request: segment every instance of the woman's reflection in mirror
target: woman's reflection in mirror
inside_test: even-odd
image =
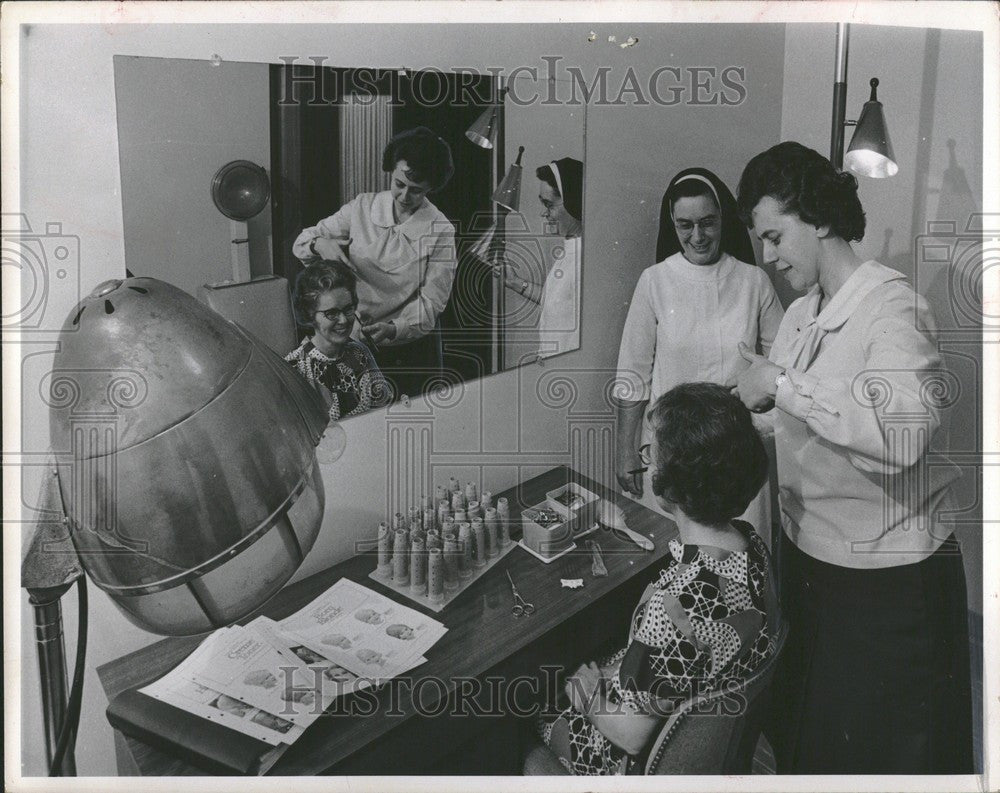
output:
[[[450,299],[456,268],[455,229],[446,217],[427,197],[446,185],[455,171],[449,145],[440,136],[423,126],[395,134],[384,149],[381,167],[390,177],[389,189],[374,193],[362,193],[315,226],[304,229],[293,244],[292,253],[307,265],[321,259],[340,261],[357,275],[356,326],[353,337],[362,338],[396,395],[417,395],[441,373],[443,362],[439,317]]]
[[[530,273],[522,273],[516,267],[507,266],[504,278],[505,286],[531,302],[540,305],[539,330],[539,357],[547,357],[578,348],[580,339],[579,322],[579,293],[581,256],[583,183],[583,162],[569,157],[565,157],[540,167],[535,171],[539,182],[539,201],[542,206],[541,216],[546,223],[546,232],[562,238],[562,246],[555,248],[543,283],[532,281]]]
[[[297,323],[308,330],[308,334],[299,346],[285,357],[322,394],[327,404],[331,421],[364,412],[387,404],[390,396],[388,387],[378,366],[366,346],[350,337],[355,326],[358,301],[356,276],[344,262],[322,260],[307,266],[296,279],[293,301]]]

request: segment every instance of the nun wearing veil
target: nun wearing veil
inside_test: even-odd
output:
[[[537,168],[536,176],[539,180],[539,201],[542,206],[541,217],[545,220],[549,231],[562,239],[562,243],[555,248],[543,283],[538,283],[523,277],[511,268],[507,268],[504,281],[506,287],[516,292],[528,301],[540,306],[538,330],[539,336],[539,357],[547,357],[580,348],[580,279],[583,187],[583,163],[573,158],[565,157]]]
[[[636,286],[621,338],[615,396],[617,415],[616,450],[616,477],[620,486],[649,507],[662,512],[651,494],[648,456],[644,453],[651,439],[643,418],[647,406],[675,386],[687,382],[707,382],[732,386],[748,364],[737,352],[740,342],[767,355],[784,313],[767,273],[755,266],[750,236],[739,215],[733,194],[715,174],[703,168],[689,168],[678,173],[671,181],[662,200],[656,264],[643,271]],[[769,492],[766,484],[742,516],[768,541],[770,536]]]

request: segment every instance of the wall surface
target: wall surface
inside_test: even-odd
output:
[[[204,60],[120,57],[114,60],[126,262],[132,274],[160,278],[195,295],[201,285],[232,279],[231,250],[234,229],[238,238],[247,238],[250,225],[254,272],[272,272],[265,226],[269,227],[270,203],[251,224],[234,226],[214,205],[210,188],[215,172],[232,160],[248,160],[270,170],[270,121],[268,65],[248,63],[222,63],[216,66]]]
[[[496,492],[555,464],[570,463],[596,478],[610,480],[611,416],[604,393],[616,361],[621,328],[638,274],[653,262],[660,197],[673,172],[693,164],[711,168],[732,186],[748,158],[787,135],[805,135],[783,108],[825,104],[829,89],[826,49],[818,46],[807,59],[812,39],[792,38],[787,58],[784,25],[615,25],[543,25],[491,27],[488,38],[475,26],[410,26],[260,25],[237,29],[218,26],[33,26],[21,32],[21,208],[36,228],[61,222],[61,233],[80,240],[79,288],[63,285],[51,291],[47,314],[56,330],[83,290],[124,273],[127,261],[124,245],[113,64],[115,54],[206,60],[215,52],[226,62],[279,62],[280,56],[328,56],[327,65],[479,69],[533,66],[544,74],[543,55],[562,56],[558,69],[576,66],[591,85],[600,66],[608,66],[605,102],[593,97],[587,111],[582,349],[544,364],[508,372],[421,400],[345,421],[348,448],[340,460],[323,468],[328,503],[319,540],[296,577],[306,576],[354,553],[358,542],[370,538],[378,519],[450,474],[480,480]],[[77,761],[81,775],[115,773],[112,732],[104,716],[106,701],[93,669],[158,638],[131,626],[102,594],[91,588],[90,644]],[[52,361],[54,335],[24,347],[22,449],[26,456],[42,456],[48,444],[46,411],[37,387]],[[27,600],[21,598],[23,773],[43,774],[40,706]],[[718,76],[729,65],[744,69],[735,105],[703,103],[720,88]],[[649,103],[648,79],[662,66],[679,67],[679,79],[660,71],[661,97],[677,97],[675,104]],[[68,637],[76,636],[75,597],[63,600]],[[22,484],[22,501],[32,505],[37,478],[27,467]],[[696,87],[708,77],[689,74],[690,67],[715,68],[711,91]],[[606,41],[609,35],[638,37],[639,45],[627,49]],[[955,130],[958,157],[968,164],[967,137]],[[889,54],[909,73],[908,51],[894,47]],[[625,89],[630,68],[647,104]],[[891,189],[880,199],[888,204],[904,203],[897,192]],[[818,121],[828,110],[816,109],[818,148],[824,144]],[[804,94],[801,102],[788,99],[792,88]],[[893,222],[902,223],[913,214],[904,210]],[[963,75],[976,64],[962,62]],[[903,227],[892,243],[903,242]]]

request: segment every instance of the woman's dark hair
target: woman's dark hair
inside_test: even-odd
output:
[[[721,385],[701,382],[679,385],[661,396],[649,411],[649,419],[655,434],[656,466],[652,479],[652,489],[655,494],[677,505],[690,518],[705,525],[720,526],[742,514],[766,481],[769,463],[764,446],[747,409],[737,396]]]
[[[740,216],[736,201],[726,184],[712,172],[704,168],[692,167],[678,172],[671,181],[662,199],[655,261],[660,262],[682,250],[672,218],[673,206],[679,198],[707,195],[719,206],[722,233],[720,245],[722,251],[745,263],[755,264],[755,257],[751,238]]]
[[[305,267],[296,278],[293,296],[293,304],[296,321],[300,327],[312,329],[314,325],[313,319],[319,299],[324,293],[340,288],[348,289],[353,303],[357,304],[357,280],[353,271],[344,263],[337,261],[322,260]]]
[[[862,240],[865,229],[865,215],[857,194],[858,183],[855,177],[849,173],[837,171],[829,160],[821,154],[798,143],[789,141],[781,143],[754,157],[744,169],[738,188],[738,204],[745,223],[752,226],[752,211],[763,197],[769,196],[782,205],[783,212],[796,215],[804,222],[817,228],[828,224],[833,233],[849,242]]]
[[[406,161],[408,168],[407,177],[416,182],[426,182],[432,191],[438,191],[447,184],[455,171],[449,144],[431,130],[422,126],[400,132],[392,137],[384,149],[382,160],[382,170],[387,173],[392,173],[399,161]]]
[[[583,186],[583,162],[569,157],[565,157],[553,162],[560,174],[557,181],[552,162],[536,168],[536,177],[550,186],[561,197],[564,206],[568,213],[578,221],[582,222]],[[559,180],[563,184],[560,190]]]

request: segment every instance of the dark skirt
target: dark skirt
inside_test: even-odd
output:
[[[951,536],[938,551],[920,563],[880,569],[852,569],[824,563],[806,555],[782,535],[782,608],[790,623],[790,633],[774,683],[769,731],[780,774],[956,774],[973,772],[971,700],[965,576],[958,542]]]
[[[393,398],[398,399],[405,394],[413,398],[420,396],[429,388],[440,387],[443,364],[442,344],[439,324],[425,336],[408,343],[392,346],[382,345],[373,355],[384,377],[391,387]]]

